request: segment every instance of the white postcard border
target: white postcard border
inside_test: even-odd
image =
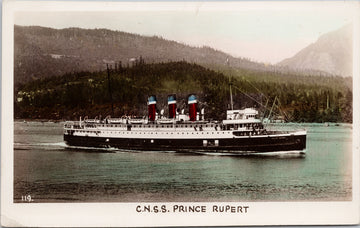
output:
[[[316,225],[359,224],[359,146],[360,130],[359,126],[360,68],[360,37],[359,33],[360,23],[360,11],[359,2],[345,2],[341,1],[329,2],[276,2],[272,4],[261,2],[229,2],[230,8],[216,2],[178,2],[174,3],[164,2],[87,2],[13,1],[5,0],[3,6],[3,28],[2,39],[3,43],[2,56],[2,104],[1,127],[1,222],[3,226],[87,226],[91,227],[106,226],[222,226],[245,225]],[[230,10],[231,4],[249,10],[253,8],[264,7],[264,9],[295,7],[313,7],[319,9],[326,4],[348,4],[353,8],[349,12],[354,14],[354,67],[353,83],[354,87],[353,98],[354,102],[353,135],[353,201],[341,202],[227,202],[161,203],[30,203],[13,203],[13,76],[13,45],[14,13],[21,11],[75,11],[79,10],[98,11],[112,11],[116,9],[126,10],[133,9],[141,10],[162,9],[196,10],[203,9],[216,10],[222,7]],[[248,206],[247,213],[215,213],[210,210],[215,205]],[[195,206],[206,206],[207,212],[192,213],[172,212],[174,205]],[[152,207],[165,205],[171,212],[167,213],[157,213],[137,212],[136,207],[147,205]]]

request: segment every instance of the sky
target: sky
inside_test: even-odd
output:
[[[304,4],[288,4],[284,2],[279,2],[271,4],[263,3],[227,2],[226,4],[210,2],[206,3],[190,4],[186,3],[168,7],[163,7],[165,3],[158,3],[150,5],[152,7],[144,7],[139,3],[122,5],[117,3],[111,6],[90,8],[74,7],[53,10],[52,8],[24,10],[15,13],[14,23],[20,25],[36,25],[57,28],[79,27],[84,28],[104,28],[150,36],[160,36],[164,38],[199,47],[204,46],[209,46],[237,57],[244,57],[255,61],[274,64],[286,58],[291,57],[303,48],[314,42],[323,34],[338,29],[347,24],[352,23],[353,12],[351,3],[344,1],[337,1],[333,2],[319,2],[315,4],[311,2],[301,2]]]

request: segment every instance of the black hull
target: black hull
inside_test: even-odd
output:
[[[164,151],[197,151],[218,152],[239,153],[243,152],[256,153],[286,151],[303,151],[306,147],[306,135],[267,136],[259,137],[247,137],[223,139],[169,139],[146,139],[124,138],[114,138],[96,137],[65,135],[64,140],[68,146],[102,148],[114,148],[132,150]],[[206,144],[204,144],[204,140],[208,140]]]

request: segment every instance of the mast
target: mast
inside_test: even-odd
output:
[[[113,117],[114,115],[114,113],[113,102],[111,89],[110,74],[110,70],[108,64],[106,64],[107,68],[108,84],[109,94],[111,103],[112,115]]]
[[[230,107],[232,111],[233,109],[233,102],[232,89],[232,85],[230,73],[229,58],[228,60],[228,57],[226,61],[228,66],[229,72],[229,81],[230,97]]]
[[[329,91],[327,91],[327,99],[326,103],[327,107],[326,110],[328,110],[330,106],[329,103]]]
[[[232,89],[231,84],[232,86],[231,80],[229,84],[230,88],[230,100],[231,110],[233,110],[233,100],[232,93]]]

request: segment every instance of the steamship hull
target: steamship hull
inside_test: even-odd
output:
[[[64,140],[68,146],[98,148],[113,148],[129,150],[162,151],[205,152],[217,152],[237,154],[258,153],[295,151],[300,152],[304,152],[306,145],[306,132],[297,132],[289,134],[283,134],[263,135],[228,138],[198,138],[194,139],[186,138],[133,138],[111,137],[86,136],[64,135]]]
[[[156,95],[151,95],[148,99],[148,118],[137,119],[131,118],[122,118],[118,119],[106,118],[102,120],[95,121],[86,119],[87,120],[76,122],[66,122],[64,128],[64,141],[70,146],[90,148],[114,148],[128,150],[163,151],[213,152],[218,153],[244,154],[293,151],[304,152],[306,147],[306,131],[275,131],[266,129],[261,120],[257,118],[258,111],[252,108],[248,108],[236,110],[227,110],[226,114],[227,118],[221,121],[205,121],[203,111],[197,112],[198,108],[196,96],[192,94],[188,96],[189,113],[185,116],[184,111],[177,113],[176,108],[176,95],[168,95],[169,114],[169,118],[164,118],[163,110],[158,113],[156,111]]]

